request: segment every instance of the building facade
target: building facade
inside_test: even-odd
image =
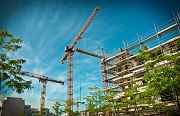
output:
[[[31,108],[31,105],[25,105],[25,101],[21,98],[11,97],[7,97],[6,99],[1,102],[0,107],[2,107],[2,110],[0,112],[1,116],[39,116],[40,110],[39,112],[39,108]],[[50,109],[46,108],[44,110],[44,116],[53,116],[53,113],[49,112],[49,110]]]
[[[2,102],[2,106],[3,110],[1,112],[1,116],[23,116],[24,112],[24,108],[25,104],[24,100],[21,99],[23,98],[8,97]]]

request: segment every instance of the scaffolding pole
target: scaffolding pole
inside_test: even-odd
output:
[[[158,34],[159,30],[158,26],[156,25],[158,24],[153,23],[154,25],[154,27],[158,41],[158,43],[160,46],[161,53],[163,54],[163,50],[161,44],[162,44],[161,35]]]

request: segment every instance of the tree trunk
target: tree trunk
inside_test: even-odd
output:
[[[180,106],[178,93],[176,91],[176,99],[177,105],[178,115],[180,115]]]

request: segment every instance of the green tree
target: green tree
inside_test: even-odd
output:
[[[80,115],[78,111],[74,111],[76,112],[73,112],[73,116],[79,116]]]
[[[90,90],[90,95],[85,98],[86,100],[86,101],[85,105],[87,110],[90,114],[90,116],[97,115],[98,115],[99,112],[103,113],[105,116],[105,113],[110,112],[112,112],[114,116],[118,116],[117,111],[119,111],[119,110],[122,106],[123,105],[119,103],[118,104],[117,99],[114,99],[117,92],[113,89],[112,88],[107,90],[105,96],[104,93],[100,88],[99,89],[97,85],[95,85],[92,87],[87,88]]]
[[[21,48],[20,43],[22,43],[22,42],[21,38],[14,38],[12,34],[10,34],[7,30],[3,30],[1,31],[0,32],[0,81],[2,85],[0,85],[0,94],[4,93],[5,92],[10,89],[11,89],[17,92],[17,93],[21,93],[24,92],[25,89],[30,89],[32,88],[31,85],[32,82],[30,81],[26,81],[20,76],[17,74],[21,71],[22,65],[25,61],[26,60],[22,59],[11,58],[7,56],[7,53],[11,53],[15,52],[19,49]],[[6,89],[7,88],[9,89]]]
[[[145,113],[146,111],[144,112],[143,110],[147,109],[151,109],[152,111],[153,112],[159,114],[160,114],[161,111],[166,108],[166,104],[164,104],[160,103],[159,95],[158,93],[153,90],[155,89],[150,88],[146,88],[147,84],[142,84],[144,85],[140,85],[140,87],[145,87],[144,90],[145,91],[142,91],[136,94],[136,98],[139,100],[137,100],[140,106],[139,106],[141,113]],[[148,104],[148,106],[144,105],[147,104]]]
[[[174,43],[174,47],[173,50],[170,51],[170,54],[163,54],[162,51],[163,50],[157,49],[153,52],[147,52],[147,51],[146,47],[143,48],[145,49],[139,50],[139,54],[137,58],[142,61],[146,62],[145,65],[146,73],[143,78],[145,82],[147,82],[146,92],[150,90],[159,95],[167,94],[171,94],[174,96],[174,100],[177,107],[177,111],[180,116],[180,102],[179,104],[180,88],[180,52],[178,51],[180,46],[180,40],[178,40]]]
[[[94,110],[96,105],[94,103],[94,96],[88,96],[84,99],[86,99],[86,104],[85,102],[86,110],[86,111],[90,113],[90,116],[91,116],[91,112],[92,113],[96,110]]]
[[[141,101],[142,101],[140,92],[139,88],[143,86],[141,85],[140,87],[139,83],[138,85],[134,79],[131,79],[129,85],[129,87],[124,90],[124,94],[125,98],[122,99],[123,104],[124,102],[125,109],[124,107],[124,112],[128,113],[129,109],[134,109],[134,114],[137,116],[138,116],[140,112],[139,112],[141,108],[141,112],[142,111],[142,107],[140,105]]]
[[[120,107],[120,103],[117,102],[117,99],[115,99],[115,94],[116,96],[117,91],[114,90],[116,89],[111,88],[107,90],[105,94],[105,101],[104,108],[105,106],[104,110],[107,112],[108,111],[112,111],[114,116],[118,115],[117,112],[118,110],[119,112]]]
[[[64,112],[65,111],[61,108],[62,104],[61,106],[60,102],[56,101],[54,104],[54,106],[52,106],[52,107],[55,112],[54,116],[61,116]]]
[[[73,106],[73,101],[75,100],[66,100],[65,103],[65,112],[67,112],[69,116],[73,116],[73,109],[70,108]]]
[[[98,87],[96,84],[95,86],[87,88],[90,90],[90,96],[88,96],[84,99],[86,99],[86,101],[85,105],[87,110],[90,114],[90,116],[93,115],[97,115],[99,111],[100,112],[104,112],[104,105],[105,101],[103,93],[103,91],[99,88]]]

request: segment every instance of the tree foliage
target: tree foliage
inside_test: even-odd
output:
[[[138,88],[140,87],[137,83],[136,85],[136,80],[135,82],[132,78],[129,84],[129,87],[125,89],[124,94],[125,98],[122,99],[122,103],[123,102],[125,107],[124,110],[125,110],[124,112],[128,113],[129,109],[132,109],[133,108],[135,112],[135,114],[136,116],[138,115],[138,111],[140,107],[139,105],[138,107],[139,102],[141,102],[141,96],[140,96]]]
[[[98,112],[103,112],[105,111],[104,106],[105,99],[104,98],[103,92],[100,88],[99,89],[97,85],[95,85],[92,87],[87,88],[90,90],[90,95],[85,98],[86,100],[86,101],[85,105],[87,110],[90,114],[91,115],[95,114],[94,115],[98,114]]]
[[[118,116],[118,114],[117,113],[122,106],[122,104],[120,103],[118,103],[118,99],[115,99],[115,97],[117,93],[117,91],[115,89],[111,88],[107,90],[104,96],[105,100],[104,108],[105,106],[104,110],[107,112],[111,111],[112,112],[114,116]]]
[[[59,104],[61,103],[57,101],[54,103],[54,107],[53,105],[52,107],[55,112],[54,116],[61,116],[63,112],[64,114],[65,111],[60,107],[63,105]]]
[[[87,88],[90,90],[90,95],[85,98],[86,100],[85,104],[86,108],[86,111],[90,113],[90,116],[98,115],[98,113],[104,114],[104,115],[109,112],[112,112],[114,116],[116,116],[117,111],[115,110],[119,109],[120,105],[117,103],[117,99],[114,99],[115,95],[116,95],[116,91],[114,89],[110,89],[106,90],[106,91],[105,95],[104,93],[100,88],[99,89],[97,85],[95,85],[92,87]]]
[[[144,48],[143,50],[139,50],[139,54],[137,58],[141,61],[147,62],[145,64],[146,73],[143,78],[144,81],[148,83],[147,84],[146,91],[144,91],[150,95],[148,96],[154,96],[166,94],[172,94],[174,98],[177,108],[178,113],[180,114],[180,106],[179,102],[180,90],[180,54],[178,50],[180,46],[180,44],[179,46],[180,40],[176,40],[174,48],[170,51],[170,54],[166,54],[162,53],[162,50],[158,49],[157,49],[152,52],[148,52],[147,49]],[[159,109],[157,105],[157,104],[154,105],[155,109]]]
[[[65,112],[69,113],[67,114],[71,116],[73,115],[73,109],[70,108],[74,105],[73,104],[74,100],[66,100],[65,103],[66,104],[65,107]]]
[[[21,71],[22,67],[22,64],[26,62],[25,61],[24,59],[14,59],[10,57],[8,57],[8,53],[10,54],[15,52],[19,49],[21,48],[20,43],[22,43],[22,42],[21,38],[14,38],[12,34],[10,34],[7,30],[4,30],[0,31],[0,80],[1,84],[0,88],[1,92],[0,94],[4,93],[5,92],[10,89],[11,89],[17,92],[17,93],[21,93],[24,92],[25,89],[30,89],[32,88],[31,85],[32,82],[30,81],[26,81],[19,75],[17,74]],[[9,89],[6,89],[7,88]]]

